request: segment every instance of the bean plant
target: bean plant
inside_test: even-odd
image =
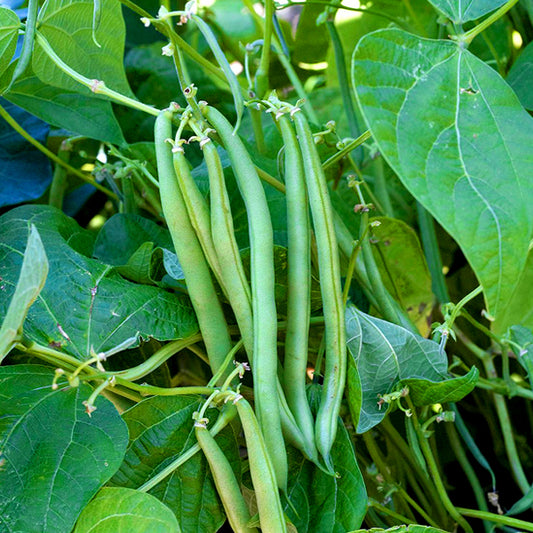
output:
[[[356,1],[144,0],[13,0],[0,2],[0,180],[0,532],[74,533],[131,531],[205,533],[220,531],[282,533],[533,531],[533,347],[533,118],[533,3],[529,0],[362,0]]]

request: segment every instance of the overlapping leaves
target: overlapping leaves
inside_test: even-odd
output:
[[[384,30],[365,36],[358,45],[353,55],[353,81],[360,107],[380,149],[407,188],[458,242],[482,285],[489,312],[496,317],[504,311],[524,268],[533,224],[533,181],[531,177],[533,154],[530,148],[533,142],[533,119],[525,112],[512,90],[494,70],[454,42],[422,39],[399,30]]]

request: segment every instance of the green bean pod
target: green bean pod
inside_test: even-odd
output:
[[[209,140],[202,147],[208,172],[210,188],[210,212],[212,240],[221,271],[221,280],[234,313],[243,339],[245,348],[251,360],[253,356],[253,325],[250,287],[243,266],[235,236],[230,203],[225,183],[223,168],[215,145]]]
[[[278,119],[285,147],[285,176],[287,211],[288,245],[288,274],[287,319],[284,367],[284,389],[288,404],[306,440],[314,446],[314,421],[306,395],[306,383],[309,325],[310,320],[311,264],[309,207],[302,159],[295,132],[288,116],[284,115]]]
[[[221,273],[219,263],[211,235],[210,224],[210,215],[206,200],[201,193],[194,179],[191,174],[188,163],[182,150],[175,148],[173,152],[173,163],[181,193],[188,213],[191,224],[195,231],[200,244],[210,267],[219,283],[221,283]]]
[[[232,468],[226,456],[216,442],[214,438],[205,426],[198,422],[195,425],[195,433],[198,443],[204,454],[209,464],[216,488],[225,510],[227,518],[232,529],[236,533],[253,533],[257,532],[257,528],[253,527],[248,527],[248,523],[251,519],[249,511],[241,492],[240,487]]]
[[[294,113],[294,119],[303,161],[314,228],[316,238],[321,290],[325,323],[325,371],[322,397],[315,425],[315,435],[318,448],[329,468],[333,468],[330,453],[336,435],[338,418],[346,379],[347,355],[341,280],[338,249],[333,220],[333,211],[324,174],[310,127],[303,113],[299,110]]]
[[[276,477],[270,454],[260,429],[258,422],[250,405],[242,396],[235,402],[244,432],[248,454],[250,472],[257,502],[261,531],[265,533],[287,533],[286,524],[277,486]]]
[[[228,153],[240,191],[246,207],[249,228],[251,255],[251,281],[254,342],[253,347],[253,375],[255,394],[255,404],[260,425],[274,466],[279,487],[285,491],[287,484],[287,456],[282,432],[279,400],[277,392],[277,368],[278,364],[277,349],[277,316],[275,300],[275,289],[272,224],[264,190],[254,165],[244,145],[237,135],[233,135],[231,125],[221,113],[212,107],[206,106],[203,111],[208,121],[216,130]]]
[[[167,140],[172,136],[172,112],[164,111],[157,116],[154,132],[156,155],[163,212],[171,235],[175,250],[185,275],[187,287],[199,324],[206,347],[212,371],[216,372],[223,363],[232,345],[225,318],[212,281],[211,274],[194,230],[190,222],[174,169],[171,147]]]

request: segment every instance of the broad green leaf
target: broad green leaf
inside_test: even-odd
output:
[[[463,376],[450,379],[436,383],[429,380],[416,378],[406,379],[402,380],[402,385],[409,387],[409,394],[415,405],[420,406],[429,405],[437,403],[456,402],[462,399],[474,389],[479,377],[479,372],[476,367],[472,367],[470,371]]]
[[[508,0],[429,0],[439,11],[455,23],[460,24],[477,19],[503,5]]]
[[[96,496],[83,511],[78,519],[74,533],[113,533],[131,531],[138,533],[180,533],[180,528],[176,518],[170,509],[150,494],[139,492],[131,489],[106,487],[100,490]]]
[[[45,345],[52,344],[80,359],[88,358],[92,350],[102,352],[118,346],[128,341],[131,347],[137,346],[144,339],[151,337],[161,340],[179,339],[195,333],[198,327],[189,300],[158,288],[131,283],[118,275],[111,266],[91,258],[94,238],[92,233],[79,227],[76,222],[55,208],[41,205],[28,205],[11,210],[0,218],[0,275],[3,279],[6,298],[0,299],[0,318],[4,318],[7,308],[7,303],[13,293],[21,263],[28,226],[33,223],[39,232],[49,259],[50,267],[47,281],[37,300],[30,310],[24,326],[24,337]]]
[[[323,62],[326,58],[330,41],[327,29],[325,24],[317,25],[317,19],[321,13],[325,11],[325,6],[320,4],[305,4],[299,17],[291,60],[296,63],[301,62],[312,64]]]
[[[20,21],[17,15],[11,10],[5,7],[0,7],[0,78],[7,68],[15,52],[20,25]]]
[[[22,327],[28,311],[40,293],[45,283],[48,272],[48,262],[44,248],[37,229],[32,224],[30,231],[17,284],[0,328],[0,362],[10,351],[22,331]],[[4,285],[0,285],[0,291],[5,289]]]
[[[374,217],[372,221],[379,222],[379,226],[373,228],[372,233],[374,238],[373,251],[383,282],[390,293],[407,313],[412,322],[416,325],[422,336],[427,337],[431,329],[431,317],[434,298],[431,283],[431,278],[423,251],[415,231],[403,221],[384,217]]]
[[[523,106],[527,109],[533,111],[533,92],[531,88],[533,85],[533,41],[527,45],[513,65],[507,76],[506,81],[514,90]]]
[[[435,342],[424,338],[396,325],[363,313],[353,306],[349,305],[346,310],[346,322],[347,344],[352,364],[357,367],[362,392],[361,409],[357,426],[357,433],[363,433],[376,425],[386,416],[386,410],[378,405],[379,396],[389,393],[402,381],[413,378],[423,379],[436,383],[447,380],[447,358],[445,352],[440,350],[439,345]]]
[[[338,477],[324,473],[293,448],[288,448],[289,474],[288,496],[298,515],[289,504],[285,504],[285,512],[297,529],[298,533],[321,533],[325,532],[342,533],[360,526],[367,510],[367,496],[364,481],[359,469],[352,444],[348,432],[340,421],[332,453],[332,458]]]
[[[513,92],[496,72],[470,53],[451,41],[434,41],[419,38],[399,30],[384,30],[365,36],[359,43],[353,55],[353,79],[358,101],[369,127],[383,154],[407,188],[452,236],[461,247],[483,288],[488,312],[495,317],[503,313],[524,268],[533,224],[533,181],[531,177],[533,153],[529,148],[533,142],[533,120],[521,106]]]
[[[497,334],[504,334],[510,326],[519,325],[533,329],[533,299],[531,296],[531,288],[533,285],[533,247],[529,252],[525,267],[519,279],[515,289],[503,314],[498,317],[496,321],[491,324],[491,329]]]
[[[98,259],[114,266],[121,275],[130,280],[140,283],[159,285],[167,273],[175,279],[184,279],[178,259],[173,251],[173,244],[168,230],[139,215],[127,214],[115,214],[104,224],[97,237],[94,249],[94,256]],[[176,274],[182,277],[175,278]]]
[[[108,481],[121,463],[128,440],[127,428],[112,404],[100,395],[94,405],[98,408],[89,417],[82,402],[88,399],[93,390],[85,383],[73,389],[64,384],[54,391],[51,387],[54,372],[51,368],[35,365],[0,366],[0,444],[2,469],[0,468],[0,519],[3,531],[15,531],[53,533],[71,531],[79,514],[102,485]]]
[[[29,66],[24,75],[15,82],[8,93],[4,95],[7,100],[23,108],[48,123],[75,133],[99,140],[124,145],[125,141],[115,117],[110,103],[89,95],[82,95],[75,91],[44,84],[34,73]]]
[[[120,3],[113,0],[101,0],[101,17],[95,36],[100,48],[93,40],[93,14],[94,4],[93,0],[49,0],[39,12],[38,30],[46,39],[58,56],[70,67],[87,78],[103,81],[109,88],[128,96],[133,96],[128,84],[123,66],[125,30]],[[71,78],[57,67],[40,46],[36,46],[33,58],[33,70],[40,80],[47,84],[77,92],[86,95],[91,95],[91,91]]]
[[[111,481],[111,485],[131,488],[136,488],[143,484],[196,443],[194,432],[192,414],[200,408],[203,399],[197,397],[173,396],[175,397],[153,397],[141,402],[124,413],[123,418],[129,428],[130,440],[123,464]],[[174,512],[184,532],[204,532],[217,531],[225,521],[225,515],[217,494],[206,459],[201,453],[197,453],[149,492],[163,502]],[[237,440],[230,426],[216,436],[217,444],[222,448],[240,480],[240,464]],[[207,410],[207,416],[214,422],[216,410]]]

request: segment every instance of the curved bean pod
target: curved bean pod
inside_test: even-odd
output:
[[[255,392],[255,405],[263,434],[274,466],[279,487],[284,490],[287,484],[287,456],[281,426],[280,408],[277,390],[277,317],[275,301],[275,290],[272,224],[264,190],[253,163],[244,145],[238,136],[233,134],[231,125],[221,113],[212,107],[206,106],[203,110],[205,117],[215,129],[224,144],[230,158],[237,182],[246,207],[249,227],[251,254],[251,278],[253,325],[253,376]]]
[[[221,280],[234,313],[244,342],[245,348],[251,360],[253,356],[253,325],[250,288],[244,269],[235,237],[230,203],[226,188],[223,170],[219,155],[214,144],[209,140],[202,147],[208,172],[210,188],[210,211],[212,240],[221,271]]]
[[[310,233],[309,207],[302,159],[295,133],[288,116],[284,115],[278,119],[285,147],[285,175],[287,210],[288,246],[288,283],[287,306],[287,323],[285,345],[284,374],[284,389],[288,404],[306,440],[314,447],[314,422],[306,394],[306,379],[310,314],[311,268]]]
[[[347,355],[341,280],[338,249],[334,226],[332,208],[325,177],[308,122],[303,113],[298,110],[293,114],[302,155],[317,246],[321,290],[325,322],[325,341],[326,347],[325,372],[321,403],[318,411],[315,428],[315,435],[318,448],[329,468],[333,468],[330,453],[336,435],[338,418],[346,379]]]
[[[205,426],[198,421],[195,425],[195,434],[199,445],[208,461],[218,494],[224,507],[230,526],[235,533],[257,533],[257,528],[248,526],[251,517],[247,506],[242,495],[239,484],[237,480],[230,464],[224,453],[218,445],[214,438]]]
[[[223,363],[232,346],[225,318],[212,281],[211,274],[194,230],[191,225],[175,173],[171,148],[167,141],[172,135],[172,112],[162,111],[156,119],[154,134],[162,207],[175,249],[185,275],[188,290],[206,347],[212,371],[216,372]]]
[[[210,216],[208,207],[206,202],[191,174],[188,163],[182,150],[173,150],[173,163],[181,193],[188,213],[191,224],[195,231],[202,249],[210,267],[219,283],[221,282],[221,276],[220,267],[214,245],[211,237],[210,224]]]
[[[258,507],[261,529],[262,533],[287,533],[286,524],[277,486],[276,477],[270,455],[260,429],[258,422],[250,405],[244,398],[240,397],[235,403],[242,424],[247,446],[250,470]]]

